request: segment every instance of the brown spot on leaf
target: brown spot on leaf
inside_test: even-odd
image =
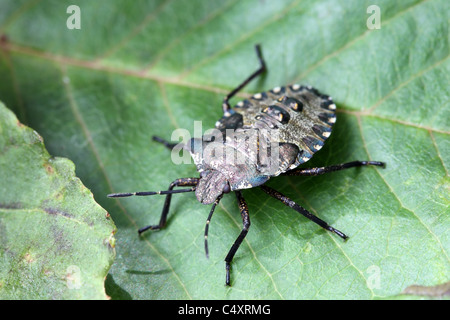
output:
[[[2,34],[0,37],[0,42],[3,44],[7,43],[9,40],[8,36],[6,34]]]
[[[48,163],[44,163],[44,166],[48,174],[53,174],[54,172],[54,168]]]
[[[450,296],[450,282],[434,286],[430,286],[414,285],[408,286],[403,292],[403,294],[428,296],[435,297]]]
[[[115,248],[115,244],[116,240],[114,236],[116,231],[117,230],[113,230],[108,238],[107,238],[103,240],[103,244],[108,246],[108,248],[113,250]]]
[[[31,263],[35,261],[35,260],[29,252],[27,252],[24,257],[24,259],[27,263]]]
[[[0,203],[0,208],[7,209],[19,209],[23,208],[23,204],[19,202],[14,202],[10,203]]]
[[[52,215],[61,215],[65,217],[72,218],[74,216],[69,213],[58,209],[59,208],[49,207],[43,207],[42,209],[46,212]]]
[[[2,34],[0,37],[0,48],[5,51],[7,51],[7,45],[9,41],[8,36],[6,34]]]

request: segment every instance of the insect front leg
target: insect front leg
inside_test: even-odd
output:
[[[161,138],[157,136],[152,136],[153,140],[162,144],[170,150],[174,150],[172,149],[178,144],[176,143],[171,143],[166,140]]]
[[[166,223],[170,205],[171,201],[172,193],[167,193],[165,201],[161,215],[160,220],[158,225],[149,225],[138,230],[139,234],[147,230],[158,230],[164,227]],[[200,178],[181,178],[173,181],[170,185],[168,189],[170,192],[174,187],[189,186],[196,187]],[[194,187],[191,191],[195,191]]]
[[[233,258],[236,252],[240,246],[243,240],[247,234],[250,226],[250,222],[248,206],[240,191],[235,191],[238,202],[238,205],[240,210],[243,223],[243,227],[238,237],[235,241],[228,253],[225,259],[226,265],[226,285],[230,287],[230,265]]]
[[[222,106],[225,117],[226,116],[230,115],[229,110],[230,112],[231,107],[229,104],[229,99],[230,99],[253,79],[267,70],[265,62],[262,53],[260,45],[259,44],[255,46],[255,48],[260,65],[259,69],[257,70],[252,74],[238,86],[233,90],[224,98]]]
[[[354,167],[358,167],[372,165],[376,166],[385,167],[385,163],[377,161],[352,161],[354,162],[342,163],[344,164],[333,165],[325,167],[309,168],[303,168],[295,169],[291,171],[288,171],[282,174],[286,176],[314,176],[319,175],[330,172],[338,171]]]
[[[208,240],[208,236],[209,226],[211,219],[216,207],[219,203],[223,195],[224,194],[220,194],[213,204],[213,206],[212,206],[206,222],[204,236],[204,244],[206,257],[209,258]]]

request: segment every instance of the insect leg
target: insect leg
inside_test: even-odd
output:
[[[157,230],[162,228],[165,226],[170,205],[171,201],[172,193],[167,193],[163,209],[161,215],[160,220],[158,225],[150,225],[142,228],[138,230],[139,234],[147,230]],[[195,189],[195,186],[198,184],[199,178],[181,178],[173,181],[170,185],[168,189],[168,190],[172,191],[174,187],[189,186],[193,186],[192,191],[196,190]]]
[[[143,191],[139,192],[119,193],[115,193],[109,194],[106,196],[113,198],[123,197],[140,196],[161,195],[165,195],[177,193],[182,193],[195,191],[195,187],[191,187],[193,188],[185,189],[172,190],[156,191]]]
[[[213,204],[213,205],[208,216],[205,227],[204,240],[205,238],[205,253],[207,258],[209,258],[208,242],[207,242],[209,227],[210,221],[216,207],[220,201],[222,197],[223,194],[222,194],[220,195],[219,195]]]
[[[153,140],[157,142],[161,143],[166,147],[171,150],[178,144],[176,143],[171,143],[157,136],[153,136]]]
[[[249,212],[247,204],[240,191],[235,191],[237,198],[240,211],[243,223],[243,228],[241,232],[229,251],[225,259],[226,265],[226,285],[230,287],[230,264],[235,254],[248,232],[249,226],[250,228],[250,223]]]
[[[258,59],[260,63],[260,68],[257,70],[252,74],[238,86],[233,90],[224,98],[222,106],[224,114],[225,115],[229,115],[229,111],[231,108],[229,104],[229,99],[230,99],[253,79],[267,70],[264,59],[262,55],[261,47],[258,43],[255,47]]]
[[[289,198],[277,191],[264,185],[259,187],[269,195],[280,201],[298,212],[321,227],[336,234],[345,240],[348,238],[345,234],[338,230],[330,226],[325,222],[302,207]]]
[[[366,166],[371,165],[385,167],[385,163],[376,161],[352,161],[354,162],[342,163],[344,164],[333,165],[325,167],[309,168],[305,168],[295,169],[291,171],[288,171],[282,174],[286,176],[313,176],[320,175],[325,173],[337,171],[354,167]]]

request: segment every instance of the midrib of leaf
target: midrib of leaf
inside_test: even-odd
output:
[[[11,43],[0,44],[7,51],[11,51],[25,54],[48,60],[62,64],[76,66],[89,69],[122,74],[124,75],[158,81],[164,83],[171,84],[213,92],[227,94],[227,90],[210,86],[199,85],[191,82],[185,82],[182,79],[206,63],[212,61],[224,53],[230,51],[240,43],[246,40],[252,35],[256,33],[282,18],[289,10],[298,6],[301,0],[298,0],[293,2],[271,19],[256,28],[249,33],[243,35],[236,41],[227,46],[219,52],[200,61],[188,70],[183,72],[176,78],[166,78],[150,73],[151,69],[144,68],[141,72],[127,69],[106,66],[101,63],[103,59],[101,57],[91,60],[82,60],[48,53]],[[355,38],[350,40],[341,47],[331,52],[323,57],[298,76],[293,82],[297,82],[308,74],[333,57],[334,57],[368,36],[373,30],[368,30]],[[384,101],[394,94],[395,92],[426,72],[435,68],[448,59],[449,54],[445,58],[437,62],[413,76],[409,78],[376,102],[371,106],[366,114],[374,116],[371,112]],[[118,46],[128,41],[135,36],[139,34],[146,25],[148,25],[157,14],[170,1],[168,0],[156,7],[155,12],[150,13],[139,26],[120,42]],[[202,21],[189,29],[181,36],[173,41],[178,42],[193,30],[217,17],[235,2],[231,2],[214,12]],[[430,0],[423,0],[399,11],[391,17],[382,21],[384,27],[404,14]],[[39,1],[31,0],[22,6],[13,14],[13,18],[8,19],[6,23],[0,27],[0,31],[26,11]],[[242,90],[237,96],[246,97],[251,93],[246,93]],[[115,51],[116,47],[107,50],[104,56],[108,56],[110,50]],[[445,131],[441,131],[431,128],[427,129],[444,133],[450,133]],[[174,43],[170,43],[167,47],[171,47]],[[410,124],[412,127],[416,124]],[[13,71],[12,75],[14,79]]]
[[[0,43],[0,48],[8,52],[12,52],[50,61],[51,62],[65,66],[72,66],[90,70],[101,71],[107,73],[113,73],[123,75],[125,76],[138,78],[160,82],[166,84],[171,84],[194,89],[198,89],[216,93],[227,94],[228,91],[220,88],[192,83],[193,82],[185,82],[178,79],[171,78],[167,78],[152,74],[145,74],[142,72],[133,70],[102,65],[101,63],[89,60],[84,60],[58,55],[15,44],[11,42]],[[241,93],[237,96],[245,97],[250,94]]]
[[[11,43],[5,44],[0,44],[6,51],[18,53],[50,61],[63,66],[72,66],[86,69],[118,74],[133,77],[155,81],[159,83],[176,85],[189,88],[202,90],[225,95],[230,92],[218,87],[202,85],[173,78],[165,78],[157,75],[147,74],[132,70],[107,66],[91,61],[87,61],[64,56],[51,54]],[[348,109],[344,105],[337,111],[339,112],[363,116],[370,116],[374,117],[395,123],[399,123],[404,125],[446,134],[450,134],[450,132],[409,122],[396,119],[391,119],[381,115],[373,114],[374,106],[380,106],[379,101],[372,106],[372,110],[356,111]],[[437,62],[433,66],[422,71],[415,75],[416,78],[428,71],[434,69],[447,60],[449,56],[446,56],[445,58]],[[235,96],[246,98],[252,94],[243,90]],[[400,87],[405,87],[412,79],[407,79]],[[21,101],[20,93],[17,89],[17,100]],[[391,92],[382,98],[384,102],[388,96],[391,96]],[[12,65],[10,69],[13,78],[15,77]],[[392,90],[401,89],[398,87]]]

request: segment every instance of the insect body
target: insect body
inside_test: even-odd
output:
[[[295,84],[287,87],[278,87],[266,92],[256,94],[246,100],[239,102],[234,108],[229,110],[216,124],[216,128],[220,131],[219,138],[214,141],[210,141],[206,138],[192,140],[187,146],[202,176],[196,188],[197,199],[204,204],[210,204],[223,192],[222,188],[232,191],[256,187],[263,184],[270,178],[294,169],[301,164],[309,160],[315,152],[321,149],[325,141],[330,135],[332,127],[336,119],[335,111],[336,107],[329,96],[321,95],[316,89]],[[239,163],[229,160],[237,158],[244,159]],[[265,154],[262,150],[264,146],[268,149]],[[226,139],[219,139],[222,134]],[[231,130],[232,136],[226,133]],[[211,179],[215,183],[208,183]],[[210,153],[218,153],[218,156]],[[267,153],[271,153],[271,159]]]
[[[249,210],[241,190],[259,186],[264,192],[300,213],[323,228],[336,234],[342,238],[347,239],[345,234],[329,225],[281,193],[265,185],[270,178],[280,175],[301,176],[313,176],[349,168],[369,165],[384,166],[384,163],[376,161],[355,161],[331,166],[305,169],[297,167],[308,160],[323,147],[325,141],[330,135],[336,119],[336,107],[331,98],[308,86],[294,85],[273,88],[269,91],[255,94],[250,98],[237,103],[234,109],[230,107],[229,100],[249,82],[267,69],[262,56],[260,46],[256,45],[256,51],[261,66],[241,84],[225,97],[222,106],[224,115],[216,124],[216,133],[192,139],[182,147],[189,151],[200,174],[200,178],[183,178],[173,181],[167,191],[123,193],[110,194],[109,197],[144,196],[158,194],[167,195],[158,225],[150,225],[139,229],[139,233],[149,230],[156,230],[165,226],[172,194],[186,192],[194,192],[199,202],[212,205],[205,229],[205,250],[208,257],[207,237],[209,222],[216,207],[224,193],[235,192],[242,218],[243,228],[225,258],[226,268],[226,285],[230,285],[230,269],[231,261],[246,235],[250,226]],[[155,141],[162,143],[171,150],[177,146],[158,137],[154,137]],[[183,189],[173,189],[176,187],[191,187]]]

